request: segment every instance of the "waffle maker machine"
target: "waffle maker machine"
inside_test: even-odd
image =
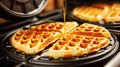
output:
[[[87,67],[88,65],[96,67],[102,67],[102,66],[109,67],[119,67],[120,63],[120,61],[115,59],[119,59],[118,55],[119,56],[120,55],[119,50],[119,29],[119,24],[114,24],[102,25],[109,29],[109,31],[111,31],[112,36],[110,45],[109,47],[98,52],[94,54],[86,56],[86,55],[82,57],[73,58],[68,60],[62,59],[57,60],[53,60],[49,58],[46,58],[42,57],[42,58],[38,55],[26,56],[26,54],[18,52],[17,51],[17,50],[13,48],[9,45],[9,41],[8,41],[10,36],[16,31],[20,29],[28,29],[30,26],[43,23],[54,21],[63,21],[63,17],[62,13],[63,13],[62,9],[40,15],[39,15],[36,17],[37,14],[42,11],[47,3],[47,0],[8,0],[0,0],[0,16],[8,20],[10,20],[4,24],[1,24],[0,27],[1,25],[0,32],[1,30],[0,36],[1,44],[0,51],[1,49],[0,56],[0,65],[1,63],[2,67],[6,67],[10,65],[12,65],[12,67],[22,67],[26,66],[31,67],[63,67],[67,66],[71,67]],[[67,0],[67,21],[74,21],[72,20],[79,22],[77,23],[81,23],[82,21],[75,18],[70,15],[71,10],[77,6],[78,6],[89,3],[94,3],[97,1],[93,0],[89,0],[83,1],[85,0],[79,0],[71,1]],[[110,2],[110,1],[106,0],[105,2]],[[1,32],[5,30],[7,31],[3,32]],[[117,0],[115,1],[118,2]],[[35,19],[37,18],[38,20]],[[103,0],[102,2],[104,2]],[[99,25],[101,25],[100,23]],[[117,34],[117,38],[116,36]],[[113,62],[114,60],[114,64]],[[2,65],[3,64],[5,65]],[[99,63],[99,66],[98,65]]]

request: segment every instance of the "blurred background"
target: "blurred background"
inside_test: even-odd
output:
[[[62,8],[63,4],[63,0],[48,0],[47,6],[46,6],[42,12],[44,13],[45,12],[53,11],[54,10]]]

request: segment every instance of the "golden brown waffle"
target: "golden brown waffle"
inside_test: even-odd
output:
[[[45,56],[49,56],[55,58],[53,59],[64,58],[70,58],[74,56],[80,56],[85,54],[89,54],[93,52],[99,51],[102,48],[104,48],[108,46],[110,42],[109,38],[111,37],[110,33],[104,28],[99,26],[86,23],[84,24],[83,24],[76,28],[68,34],[67,35],[63,37],[54,44],[53,45],[45,54]]]
[[[108,22],[115,22],[120,21],[120,7],[119,9],[120,5],[119,3],[115,3],[114,5],[113,3],[111,10],[110,11],[105,18],[105,21]]]
[[[67,29],[69,30],[66,30],[66,32],[68,32],[70,32],[68,31],[72,29],[77,26],[79,25],[75,22],[67,22],[63,23],[61,22],[57,22],[55,23],[47,23],[35,26],[33,26],[29,29],[31,30],[38,31],[53,31],[63,33],[65,32],[64,30]]]
[[[110,40],[106,38],[100,37],[89,36],[75,35],[69,35],[67,36],[62,38],[58,41],[50,48],[48,52],[46,52],[46,56],[48,56],[52,57],[56,59],[61,58],[70,58],[74,56],[80,56],[86,54],[87,54],[98,51],[102,48],[106,47],[110,42]]]
[[[82,19],[83,20],[92,21],[90,22],[95,22],[103,20],[103,19],[108,13],[110,9],[109,7],[111,7],[107,4],[94,4],[90,6],[81,6],[76,8],[72,11],[72,15],[77,17],[78,18]]]
[[[92,22],[98,22],[102,20],[104,20],[106,24],[107,23],[112,22],[116,22],[120,21],[120,10],[119,6],[120,8],[120,3],[115,3],[111,5],[105,4],[94,4],[90,6],[83,6],[75,8],[72,12],[72,15],[75,16],[80,19],[85,20]]]
[[[87,23],[85,23],[81,25],[72,31],[71,34],[78,34],[88,36],[103,37],[110,38],[111,36],[111,35],[108,30],[103,27],[91,24]]]
[[[64,28],[68,29],[67,30],[66,33],[70,31],[77,26],[79,25],[75,22],[66,22],[66,24],[65,24],[61,22],[57,22],[55,23],[48,23],[35,26],[33,26],[27,30],[21,30],[17,32],[11,37],[10,42],[12,46],[19,50],[24,52],[28,54],[35,54],[43,50],[49,45],[54,42],[58,39],[64,35]]]

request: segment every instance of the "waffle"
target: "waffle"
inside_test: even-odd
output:
[[[70,58],[76,56],[74,57],[78,56],[81,56],[85,54],[88,54],[99,51],[99,50],[108,46],[110,42],[109,38],[111,37],[110,33],[104,28],[99,26],[86,23],[83,24],[76,28],[65,36],[61,38],[56,43],[52,45],[44,55],[47,56],[55,58],[53,59],[64,58]]]
[[[80,19],[85,20],[92,22],[95,22],[103,20],[104,18],[107,14],[109,12],[110,8],[109,9],[110,6],[106,4],[94,4],[90,6],[81,6],[76,8],[72,11],[72,15]]]
[[[29,29],[25,30],[20,30],[11,36],[10,41],[11,45],[20,51],[25,52],[27,54],[35,54],[43,50],[52,43],[54,42],[61,37],[64,36],[64,31],[65,33],[64,28],[68,29],[67,30],[66,33],[68,32],[77,26],[79,25],[75,22],[66,22],[66,24],[65,24],[61,22],[57,22],[55,23],[50,23],[42,24],[30,27]]]
[[[50,23],[42,24],[37,26],[33,26],[29,29],[31,30],[38,31],[53,31],[63,33],[68,32],[75,27],[78,26],[77,22],[67,22],[63,23],[61,22],[57,22],[55,23]],[[65,29],[69,29],[65,31],[64,32]]]
[[[78,34],[88,36],[103,37],[110,38],[111,36],[111,35],[108,30],[107,30],[103,27],[91,24],[87,23],[85,23],[81,25],[72,31],[71,34]]]
[[[110,12],[108,14],[105,18],[105,21],[108,22],[115,22],[120,21],[120,7],[119,9],[120,5],[119,3],[114,3],[111,8]]]

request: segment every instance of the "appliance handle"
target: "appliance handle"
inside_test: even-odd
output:
[[[115,57],[109,62],[103,67],[120,67],[120,50]]]

